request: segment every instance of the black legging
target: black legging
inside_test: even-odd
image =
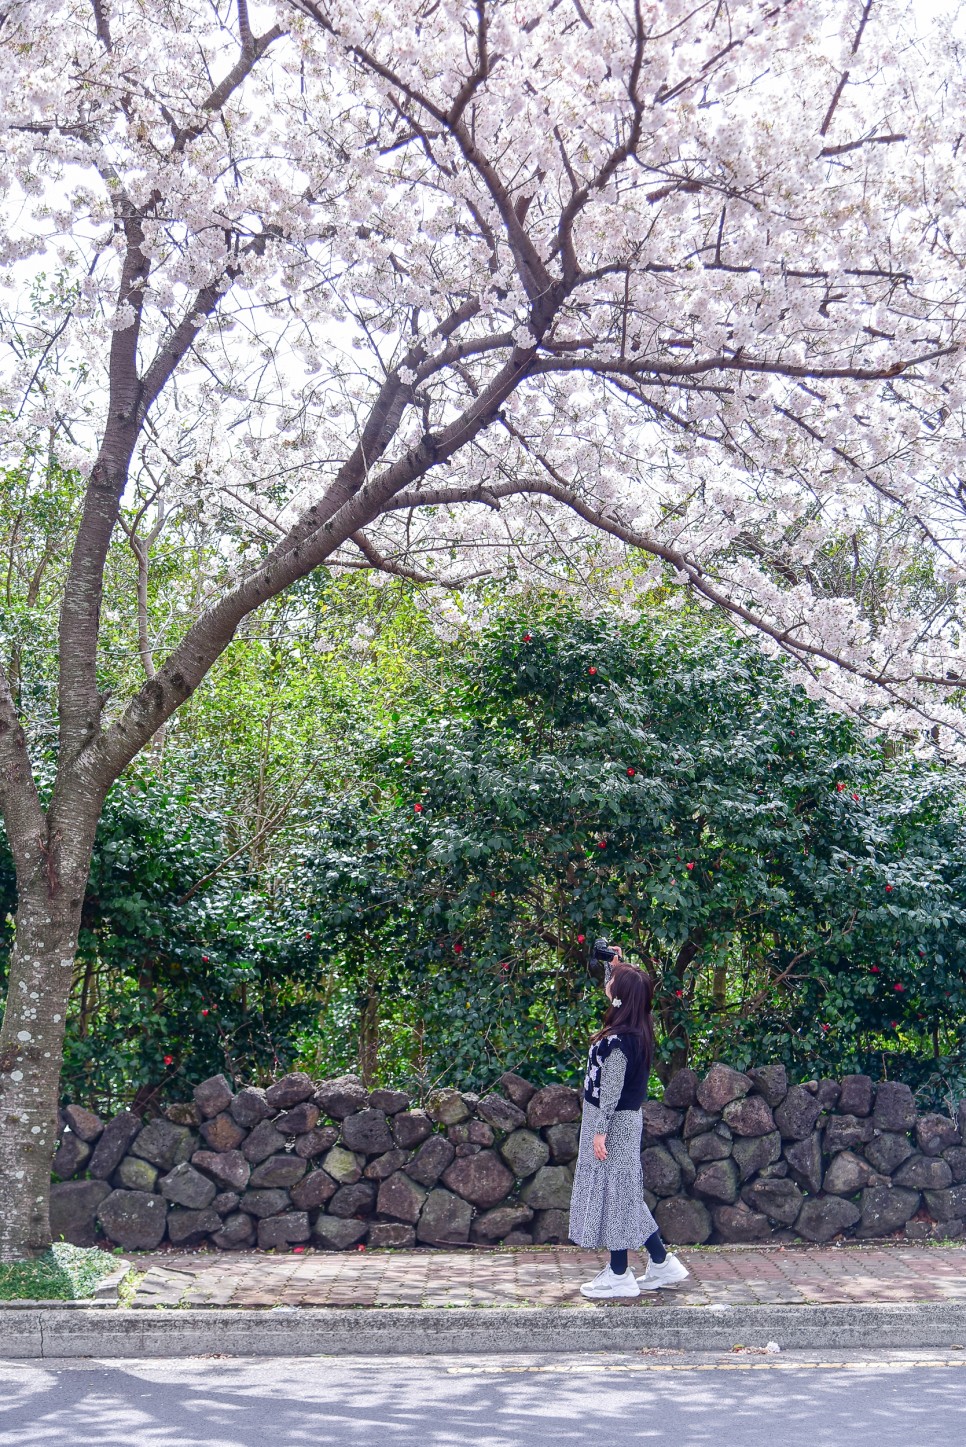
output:
[[[667,1254],[666,1249],[659,1232],[655,1231],[644,1243],[645,1248],[651,1261],[658,1266],[666,1260]],[[624,1275],[628,1268],[628,1253],[626,1249],[619,1251],[610,1251],[610,1265],[612,1272],[616,1275]]]

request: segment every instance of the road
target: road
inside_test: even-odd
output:
[[[960,1447],[966,1439],[966,1352],[891,1353],[885,1361],[863,1352],[823,1363],[813,1354],[687,1357],[684,1353],[495,1359],[439,1358],[193,1358],[181,1361],[0,1362],[0,1447],[327,1447],[464,1447],[567,1447],[567,1443],[620,1447],[635,1443],[679,1447],[874,1447]]]

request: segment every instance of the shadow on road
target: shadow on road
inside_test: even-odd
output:
[[[0,1447],[316,1447],[395,1444],[403,1447],[564,1447],[569,1444],[659,1443],[685,1447],[858,1447],[959,1446],[966,1438],[966,1370],[955,1365],[860,1363],[847,1366],[796,1365],[788,1361],[736,1370],[728,1365],[647,1367],[639,1358],[540,1359],[506,1370],[465,1359],[191,1359],[187,1361],[0,1363]]]

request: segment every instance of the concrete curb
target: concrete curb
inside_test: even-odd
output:
[[[872,1305],[688,1307],[651,1308],[601,1307],[593,1310],[557,1308],[402,1308],[370,1309],[300,1308],[287,1312],[241,1308],[192,1310],[124,1309],[111,1312],[47,1309],[24,1310],[0,1320],[0,1356],[10,1359],[101,1358],[170,1358],[214,1353],[239,1356],[364,1355],[368,1356],[627,1351],[649,1347],[718,1350],[776,1342],[783,1348],[929,1348],[966,1344],[966,1303]]]

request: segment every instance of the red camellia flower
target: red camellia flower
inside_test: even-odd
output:
[[[163,1058],[164,1065],[168,1066],[174,1064],[174,1057],[170,1055],[165,1055]]]
[[[634,777],[637,771],[632,767],[627,769],[627,773],[629,777]]]
[[[858,801],[860,796],[857,792],[853,792],[852,795],[853,800]]]
[[[588,668],[588,674],[592,676],[597,675],[597,668],[592,666]]]
[[[875,974],[881,973],[878,966],[874,966],[870,968],[870,973]]]
[[[312,936],[311,932],[305,932],[305,937],[306,941],[311,940]]]
[[[695,862],[689,862],[685,865],[688,871],[693,871],[695,867]]]
[[[898,1022],[893,1021],[892,1023],[891,1021],[891,1028],[896,1029],[900,1028],[899,1027]]]
[[[523,635],[523,642],[527,642],[532,641],[532,635],[528,632]]]
[[[607,841],[604,839],[598,841],[598,846],[600,850],[606,848]]]
[[[305,1250],[306,1250],[305,1246],[295,1246],[292,1248],[293,1254],[304,1254]]]
[[[414,806],[414,812],[419,813],[423,812],[423,805],[417,802]]]
[[[203,963],[208,963],[209,961],[209,956],[203,954],[201,958]]]
[[[503,962],[500,966],[501,972],[508,972],[510,968],[510,962]]]
[[[206,1016],[209,1014],[209,1010],[207,1008],[203,1008],[201,1012],[202,1016]]]
[[[829,1031],[831,1025],[824,1023],[821,1027],[822,1031],[825,1032]]]
[[[675,993],[678,998],[679,998],[683,997],[683,991],[678,989]]]
[[[364,1244],[359,1244],[356,1249],[360,1252],[365,1252],[366,1248]]]
[[[900,983],[896,983],[894,986],[894,992],[904,992],[904,985]]]
[[[454,952],[458,954],[462,953],[463,947],[460,943],[455,943],[453,949],[454,947]]]
[[[577,942],[581,944],[585,942],[585,935],[579,933],[577,937]]]
[[[836,785],[836,792],[843,792],[846,786],[844,782],[838,782]]]
[[[893,888],[890,883],[885,886],[886,892],[893,892]]]

